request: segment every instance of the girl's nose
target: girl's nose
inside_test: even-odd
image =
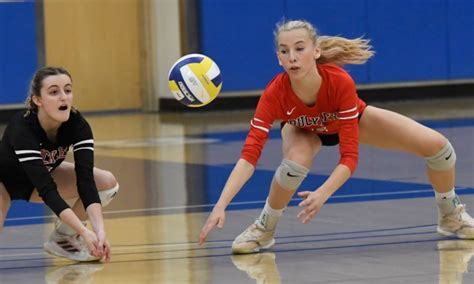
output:
[[[289,59],[290,63],[296,62],[296,56],[294,52],[292,51],[290,51],[289,55]]]

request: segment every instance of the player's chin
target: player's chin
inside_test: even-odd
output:
[[[60,112],[56,114],[54,118],[55,118],[55,120],[62,123],[63,122],[64,122],[68,121],[70,116],[70,112],[68,111],[60,111]]]

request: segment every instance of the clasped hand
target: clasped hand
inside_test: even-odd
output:
[[[110,245],[108,241],[104,230],[100,230],[96,232],[86,229],[82,235],[84,241],[87,247],[92,255],[101,258],[101,260],[108,261],[110,260]]]

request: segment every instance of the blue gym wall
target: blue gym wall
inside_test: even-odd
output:
[[[276,23],[283,18],[291,19],[304,18],[314,23],[322,34],[355,37],[363,35],[371,39],[377,53],[375,57],[363,66],[346,65],[358,84],[390,83],[395,82],[470,79],[474,79],[474,0],[385,0],[381,1],[361,0],[199,0],[200,36],[200,51],[212,57],[221,68],[224,81],[223,91],[251,91],[263,89],[267,83],[276,73],[281,71],[276,60],[272,34]],[[0,1],[0,105],[23,103],[31,76],[38,65],[38,50],[36,44],[36,21],[34,1],[16,2],[7,3]]]
[[[371,39],[377,55],[364,66],[347,65],[346,69],[352,74],[358,84],[395,83],[410,81],[422,81],[468,79],[474,79],[474,0],[386,0],[382,1],[358,0],[200,0],[201,52],[212,57],[220,66],[224,80],[223,91],[239,91],[263,89],[269,80],[281,69],[277,64],[273,42],[273,31],[276,22],[283,18],[292,19],[304,18],[316,25],[322,35],[338,35],[351,38],[363,35]]]
[[[36,40],[36,27],[35,4],[33,0],[29,2],[20,2],[0,3],[0,105],[11,104],[22,104],[26,98],[29,82],[36,68],[38,63]]]

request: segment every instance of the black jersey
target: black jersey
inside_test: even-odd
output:
[[[0,146],[0,180],[4,184],[12,199],[20,199],[29,200],[33,189],[36,188],[46,205],[58,215],[65,209],[70,207],[59,195],[56,184],[51,176],[51,172],[64,161],[71,145],[73,150],[77,186],[79,195],[85,207],[93,203],[101,203],[98,194],[93,175],[94,153],[93,133],[89,125],[80,113],[76,111],[71,111],[69,119],[61,125],[58,130],[56,142],[52,142],[47,138],[46,133],[39,124],[37,114],[35,110],[25,117],[26,111],[21,111],[12,117],[4,133]]]

